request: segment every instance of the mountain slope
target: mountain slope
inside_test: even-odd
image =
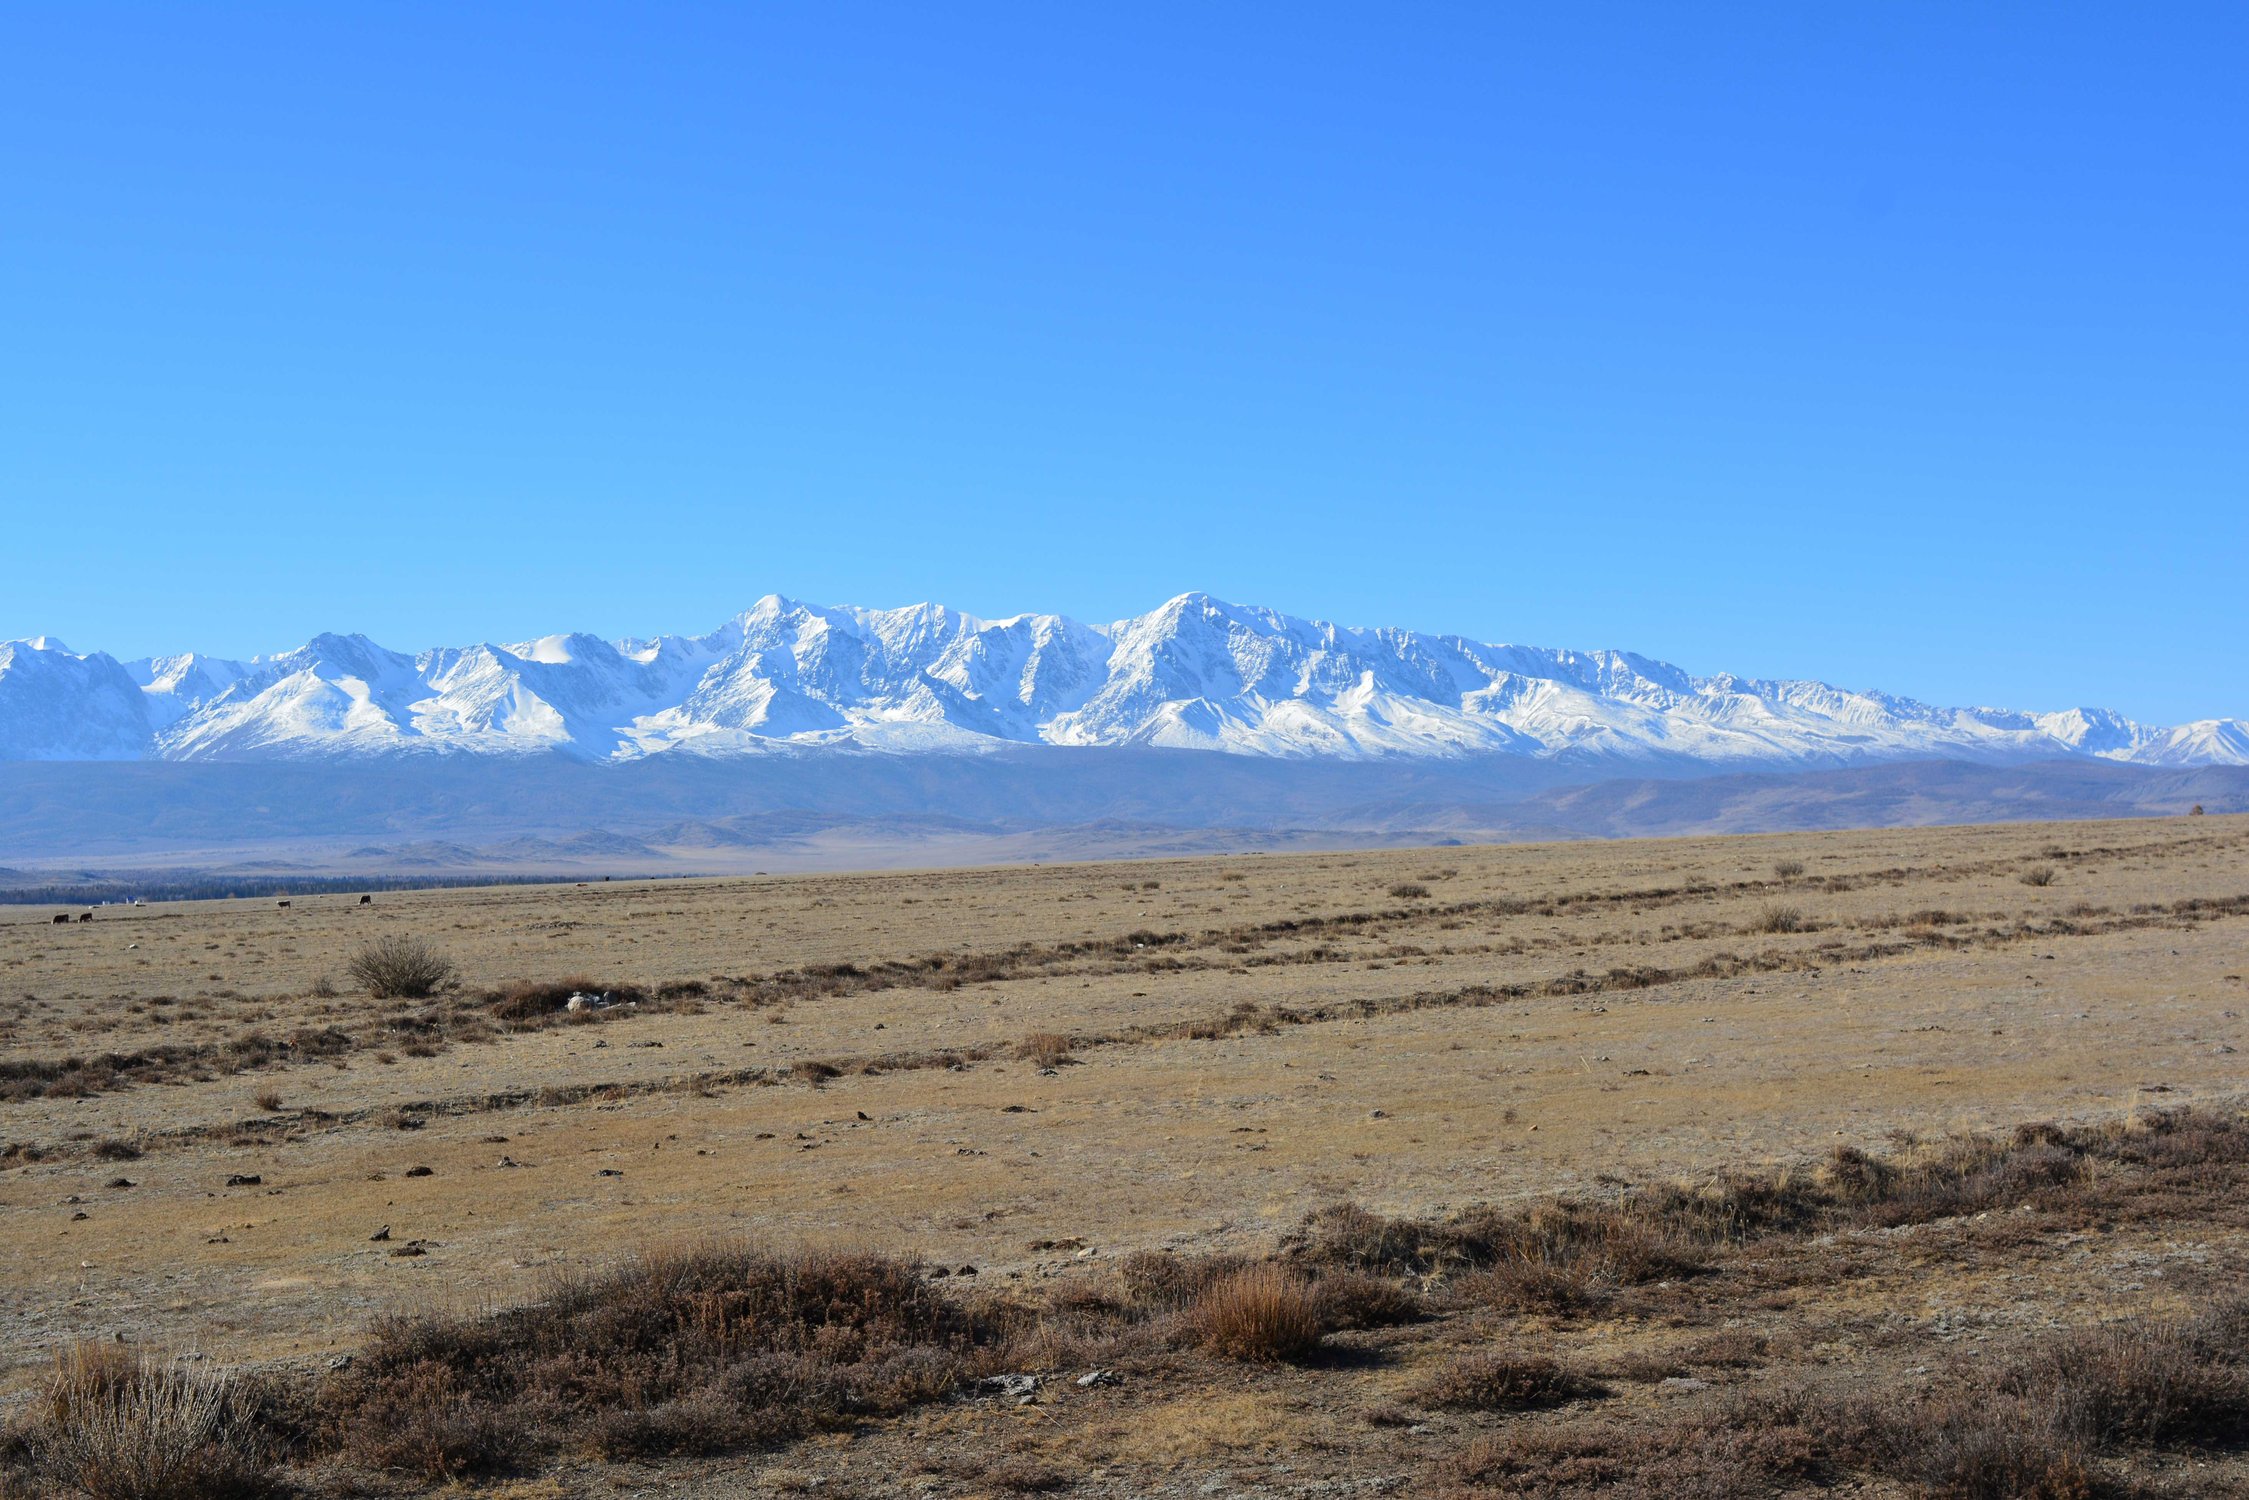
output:
[[[932,604],[891,610],[823,607],[770,596],[705,636],[610,642],[582,634],[400,654],[355,635],[323,635],[292,652],[242,663],[186,654],[125,663],[40,640],[0,644],[0,759],[258,760],[424,751],[558,754],[591,762],[684,752],[723,757],[829,744],[898,752],[991,750],[1009,745],[1140,746],[1294,758],[1481,757],[1708,766],[1838,766],[1934,756],[1995,762],[2076,757],[2163,767],[2249,764],[2249,723],[2231,718],[2152,728],[2095,707],[2043,713],[1938,706],[1816,682],[1693,675],[1638,655],[1488,644],[1391,628],[1356,630],[1187,593],[1145,615],[1099,627],[1045,614],[986,621]]]

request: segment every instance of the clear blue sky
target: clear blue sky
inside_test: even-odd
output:
[[[1318,616],[1554,645],[1630,647],[1695,669],[1812,675],[1949,702],[2106,703],[2159,722],[2249,709],[2249,7],[2062,4],[1245,5],[8,5],[0,35],[0,637],[55,632],[80,649],[282,650],[320,629],[360,629],[401,648],[585,628],[608,634],[705,629],[762,594],[1116,618],[1191,587]]]

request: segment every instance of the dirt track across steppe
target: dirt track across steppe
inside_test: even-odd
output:
[[[1090,1276],[1133,1251],[1264,1252],[1315,1208],[1345,1199],[1386,1215],[1441,1216],[1471,1204],[1658,1181],[2035,1119],[2109,1121],[2143,1108],[2238,1097],[2249,1067],[2249,818],[2204,818],[1230,858],[869,875],[502,888],[103,908],[90,923],[53,924],[53,908],[0,909],[0,1362],[17,1390],[64,1340],[125,1334],[236,1363],[316,1364],[358,1345],[371,1318],[396,1307],[493,1305],[536,1297],[552,1275],[651,1246],[737,1238],[778,1246],[872,1246],[1027,1284]],[[455,986],[426,1001],[374,1000],[352,989],[346,963],[370,938],[417,936],[458,965]],[[555,1008],[572,988],[623,998],[575,1017]]]

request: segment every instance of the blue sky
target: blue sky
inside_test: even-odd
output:
[[[2249,712],[2249,193],[2248,10],[2235,6],[1454,5],[124,6],[12,5],[0,36],[0,637],[54,632],[81,649],[258,652],[353,628],[401,648],[583,628],[611,634],[704,629],[770,590],[823,601],[1122,616],[1192,587],[1310,615],[1553,645],[1628,647],[1699,669],[1810,676],[1949,702],[2105,703],[2155,721]]]

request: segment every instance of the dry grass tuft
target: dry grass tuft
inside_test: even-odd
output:
[[[1806,929],[1807,923],[1802,909],[1793,905],[1775,904],[1764,907],[1756,922],[1756,930],[1770,934],[1795,933]]]
[[[1788,859],[1775,862],[1772,868],[1775,876],[1782,880],[1791,880],[1801,877],[1807,868],[1801,860]]]
[[[1188,1310],[1187,1325],[1197,1343],[1207,1351],[1228,1358],[1260,1363],[1297,1362],[1315,1355],[1326,1332],[1319,1291],[1310,1279],[1281,1264],[1261,1263],[1244,1268],[1214,1283],[1199,1295]]]
[[[59,1352],[45,1388],[22,1436],[32,1469],[50,1486],[95,1500],[253,1500],[276,1492],[265,1448],[229,1379],[117,1345],[80,1342]]]
[[[1026,1036],[1016,1049],[1016,1056],[1020,1059],[1034,1062],[1041,1067],[1057,1067],[1073,1061],[1070,1038],[1060,1033],[1042,1032]]]
[[[2038,865],[2025,870],[2018,877],[2021,884],[2033,887],[2044,887],[2052,885],[2056,878],[2056,871],[2050,865]]]

